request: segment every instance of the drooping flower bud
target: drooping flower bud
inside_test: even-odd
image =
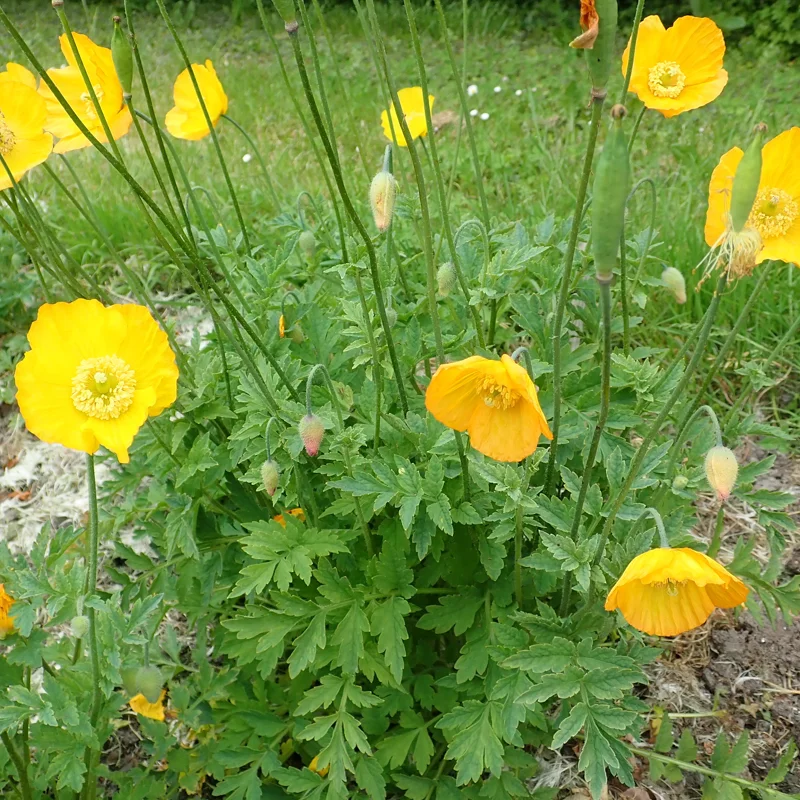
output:
[[[316,240],[314,234],[311,230],[303,230],[300,235],[298,241],[299,246],[305,257],[307,262],[313,262],[316,252]]]
[[[72,635],[77,639],[82,639],[89,631],[90,626],[88,617],[84,615],[78,615],[73,617],[70,623]]]
[[[397,311],[393,307],[389,306],[386,310],[387,319],[391,328],[397,323],[398,317]]]
[[[375,224],[380,232],[385,232],[390,226],[393,216],[396,203],[397,191],[397,183],[393,174],[386,170],[380,170],[373,179],[370,188],[370,201]]]
[[[719,499],[723,501],[728,499],[734,487],[738,473],[738,463],[734,453],[730,449],[723,446],[715,446],[708,451],[705,460],[705,469],[707,480]]]
[[[270,497],[274,496],[279,483],[280,474],[278,466],[274,460],[270,459],[262,464],[261,475],[263,488]]]
[[[686,284],[683,274],[677,269],[673,267],[666,267],[662,272],[661,280],[663,284],[674,296],[678,304],[684,304],[687,298],[686,291]]]
[[[291,329],[290,333],[290,337],[294,343],[301,344],[305,339],[304,333],[301,326],[299,322],[295,322]]]
[[[444,297],[448,296],[456,286],[457,276],[454,266],[451,262],[446,262],[440,266],[437,272],[437,281],[439,294]]]
[[[139,693],[136,679],[138,674],[139,667],[135,666],[126,666],[121,669],[122,684],[128,697],[132,697]]]
[[[148,702],[153,703],[157,702],[160,696],[163,685],[163,679],[160,671],[156,666],[141,666],[136,673],[136,689],[145,697]]]
[[[111,51],[113,64],[125,96],[131,94],[133,73],[133,55],[130,41],[120,27],[120,17],[116,16],[112,19],[114,24],[111,43]]]
[[[313,458],[318,454],[325,430],[322,420],[316,415],[312,413],[305,416],[301,419],[298,426],[298,430],[307,454]]]

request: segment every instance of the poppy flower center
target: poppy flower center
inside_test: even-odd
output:
[[[653,94],[657,97],[668,98],[677,98],[685,88],[686,78],[678,63],[671,61],[662,61],[649,69],[648,85]]]
[[[485,405],[500,410],[504,410],[514,407],[517,403],[520,397],[519,393],[510,387],[499,383],[491,378],[487,377],[480,382],[477,389],[478,393],[482,398]]]
[[[86,117],[90,120],[94,120],[98,119],[95,108],[90,92],[86,91],[80,97],[84,104],[84,110]],[[102,105],[104,94],[103,88],[98,84],[93,84],[93,89],[97,99],[98,105]]]
[[[4,156],[11,152],[14,148],[16,143],[16,139],[13,132],[6,122],[2,112],[0,112],[0,155]]]
[[[763,239],[771,238],[785,235],[800,215],[800,203],[784,190],[772,187],[761,189],[758,193],[751,214],[749,222],[751,226],[757,230]]]
[[[657,588],[666,590],[667,595],[671,597],[678,597],[681,588],[686,585],[687,581],[685,580],[677,580],[669,578],[665,581],[654,584]]]
[[[103,420],[117,419],[130,408],[133,402],[136,385],[135,372],[124,360],[115,355],[83,359],[72,381],[72,400],[75,408],[91,417]]]

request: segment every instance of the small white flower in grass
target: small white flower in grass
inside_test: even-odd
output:
[[[479,90],[477,85],[476,84],[472,84],[467,87],[467,95],[471,97],[471,96],[475,96],[478,92]]]
[[[470,116],[474,117],[478,116],[479,112],[477,109],[472,109],[470,112]]]
[[[521,89],[517,89],[514,94],[518,97],[522,96],[523,92]]]
[[[494,92],[496,93],[500,93],[502,91],[502,87],[500,86],[495,86],[494,88]]]
[[[243,155],[242,160],[245,163],[249,163],[252,159],[252,155],[248,153],[247,153]]]
[[[484,121],[488,120],[490,118],[490,114],[487,112],[485,112],[480,115],[480,119]]]

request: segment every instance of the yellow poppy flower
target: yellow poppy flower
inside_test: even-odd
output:
[[[761,238],[761,247],[756,257],[756,263],[771,259],[800,264],[800,127],[793,127],[767,142],[762,149],[762,170],[758,193],[747,226],[755,230]],[[734,147],[723,155],[712,174],[709,187],[709,203],[705,227],[705,241],[712,248],[722,238],[727,228],[733,179],[744,152],[740,148]]]
[[[15,602],[15,600],[9,595],[6,592],[3,584],[0,584],[0,639],[4,638],[14,630],[14,626],[13,617],[8,614]]]
[[[472,446],[481,453],[497,461],[518,462],[530,455],[537,449],[541,434],[552,440],[552,435],[538,400],[537,391],[526,370],[507,355],[503,355],[500,362],[475,355],[461,361],[438,366],[426,393],[426,407],[437,420],[455,430],[468,432]]]
[[[162,690],[159,698],[155,703],[151,703],[145,698],[143,694],[138,694],[130,699],[129,704],[131,709],[136,713],[147,718],[162,722],[165,722],[165,716],[164,701],[166,697],[166,691]]]
[[[88,36],[75,32],[74,37],[76,45],[104,116],[115,140],[127,133],[133,121],[130,112],[123,100],[123,90],[115,69],[110,49],[96,45]],[[108,142],[104,129],[82,76],[66,35],[62,34],[59,39],[62,52],[69,66],[48,70],[47,73],[62,94],[72,110],[95,137],[101,142]],[[48,119],[44,128],[60,140],[53,149],[57,153],[64,153],[91,146],[91,142],[81,132],[46,84],[42,83],[38,90],[47,103]]]
[[[8,81],[12,82],[21,83],[35,90],[37,87],[37,81],[35,75],[29,70],[23,66],[12,62],[7,63],[5,72],[0,73],[0,83]]]
[[[720,29],[711,19],[686,16],[678,18],[672,27],[665,29],[659,17],[654,14],[642,20],[639,30],[630,86],[630,91],[636,94],[646,107],[660,112],[666,117],[672,117],[683,112],[701,107],[711,102],[719,96],[727,83],[728,75],[722,66],[725,49],[724,37]],[[630,42],[623,53],[622,73],[626,75],[630,46]]]
[[[117,305],[105,307],[97,300],[80,299],[70,303],[46,304],[40,307],[37,320],[31,325],[28,336],[31,347],[16,368],[17,401],[29,431],[44,441],[91,453],[101,445],[115,453],[121,463],[129,462],[128,450],[138,430],[148,417],[157,415],[176,400],[178,370],[166,336],[146,308],[138,305]]]
[[[644,633],[660,636],[674,636],[693,629],[703,624],[715,608],[731,608],[744,603],[748,595],[747,587],[721,565],[706,555],[688,548],[674,548],[662,547],[645,552],[632,560],[608,595],[604,606],[607,611],[619,609],[628,623]]]
[[[306,518],[302,508],[293,508],[295,509],[290,509],[287,513],[293,516],[302,522],[306,522]],[[286,527],[285,519],[283,514],[278,514],[273,517],[273,520],[279,523],[282,527]]]
[[[329,770],[329,765],[319,769],[318,762],[318,756],[314,756],[308,767],[309,770],[318,774],[324,778],[328,774]]]
[[[0,74],[0,154],[5,162],[5,166],[0,165],[0,191],[14,186],[6,168],[13,174],[14,180],[19,181],[27,171],[45,161],[53,150],[53,137],[44,131],[47,115],[45,102],[36,91],[28,82],[23,72],[33,77],[25,68],[11,69],[19,65],[8,64],[8,71]],[[20,77],[24,82],[16,81],[12,77]]]
[[[412,140],[428,135],[428,129],[425,114],[423,93],[420,86],[401,89],[397,93],[401,108]],[[387,139],[402,147],[408,146],[393,103],[389,111],[383,110],[381,117],[381,121],[384,133]],[[432,111],[435,99],[433,95],[429,95],[429,103]]]
[[[199,140],[208,135],[210,131],[189,72],[188,67],[176,79],[173,92],[175,105],[166,115],[165,123],[168,130],[174,137],[189,140]],[[212,123],[215,127],[221,116],[228,111],[228,98],[210,60],[206,60],[205,65],[193,64],[192,68]]]

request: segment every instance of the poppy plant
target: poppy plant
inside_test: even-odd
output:
[[[754,261],[760,263],[766,260],[777,260],[789,263],[800,263],[800,127],[793,127],[767,142],[762,149],[762,168],[758,191],[747,225],[759,235],[761,244]],[[705,241],[710,246],[715,246],[724,235],[728,226],[733,180],[744,152],[735,146],[723,155],[712,174],[709,187],[709,201],[705,227]]]
[[[166,115],[165,124],[171,135],[177,138],[188,140],[199,140],[208,135],[210,130],[190,74],[187,67],[176,79],[173,92],[175,105]],[[228,111],[228,99],[211,61],[206,59],[205,65],[193,64],[192,68],[212,124],[216,126],[221,116]]]
[[[75,32],[74,37],[76,47],[103,115],[114,139],[119,139],[127,133],[132,123],[131,114],[123,99],[123,88],[117,75],[110,49],[96,45],[88,36]],[[102,142],[108,142],[105,130],[79,66],[66,35],[62,34],[59,39],[62,52],[67,61],[68,66],[48,70],[47,74],[64,97],[68,105],[95,138]],[[81,131],[57,99],[47,84],[42,83],[38,89],[46,103],[48,116],[45,129],[59,139],[53,152],[64,153],[91,146],[91,142]]]
[[[746,602],[748,590],[744,583],[726,570],[722,565],[704,554],[688,548],[659,547],[641,554],[632,560],[608,595],[604,606],[607,611],[619,610],[630,625],[647,634],[659,636],[675,636],[698,627],[706,621],[715,608],[732,608]]]
[[[47,115],[46,103],[36,90],[34,77],[27,69],[14,64],[9,64],[6,72],[0,73],[0,155],[5,166],[0,166],[0,190],[8,189],[29,170],[45,161],[53,150],[53,137],[44,131]]]
[[[419,86],[401,89],[396,93],[412,140],[427,136],[428,128],[425,113],[423,91]],[[391,109],[382,111],[381,120],[384,133],[387,139],[401,147],[407,147],[408,145],[393,103]],[[429,95],[429,103],[432,111],[435,99],[433,95]]]
[[[672,27],[666,29],[658,16],[652,15],[642,20],[639,30],[629,91],[636,94],[646,107],[658,111],[666,117],[672,117],[683,112],[701,107],[711,102],[721,94],[728,80],[728,72],[722,68],[725,46],[723,34],[712,19],[687,16],[678,18]],[[623,53],[622,74],[627,72],[630,42]]]
[[[31,348],[16,367],[17,401],[29,431],[44,441],[91,453],[102,445],[114,452],[121,463],[129,462],[128,450],[138,430],[148,417],[157,415],[176,400],[178,370],[166,336],[147,309],[138,305],[117,305],[105,307],[97,300],[80,299],[69,303],[43,304],[27,335]]]
[[[551,440],[552,435],[538,400],[536,388],[525,369],[506,354],[500,361],[474,356],[457,362],[441,365],[436,371],[426,392],[426,407],[437,420],[455,430],[468,432],[472,446],[487,457],[504,462],[518,462],[535,452],[542,435]]]

